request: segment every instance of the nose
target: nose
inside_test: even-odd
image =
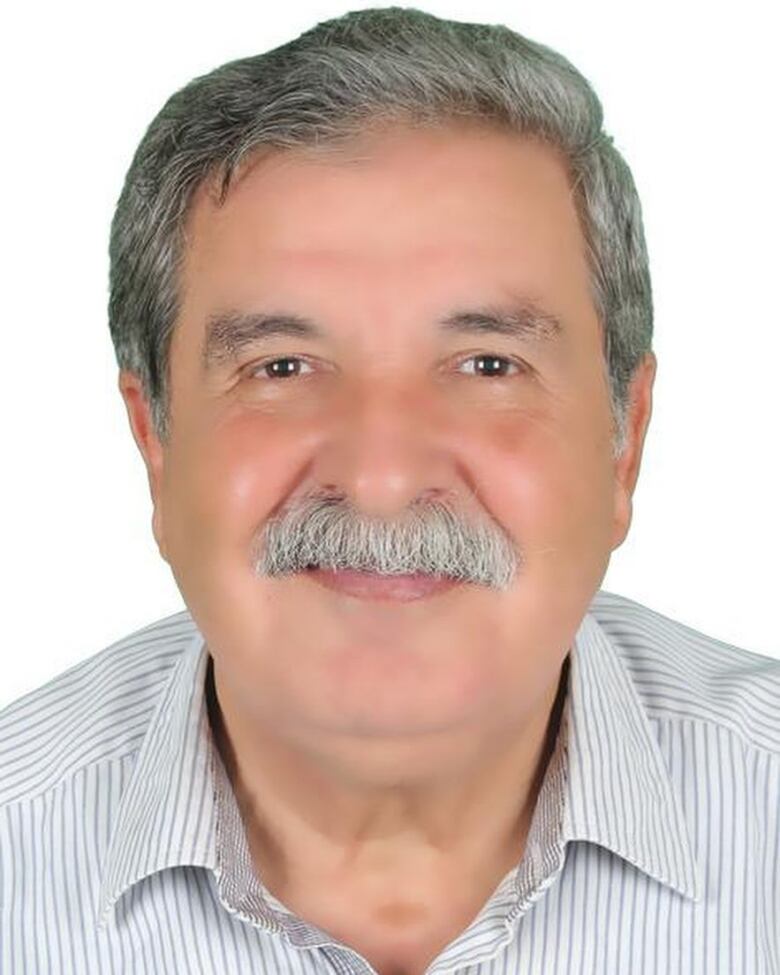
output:
[[[371,517],[391,519],[401,516],[414,501],[424,498],[451,501],[464,491],[455,474],[457,465],[452,453],[444,419],[432,401],[401,384],[375,382],[370,390],[365,388],[351,399],[333,420],[314,461],[311,472],[318,485],[344,495],[364,514]]]

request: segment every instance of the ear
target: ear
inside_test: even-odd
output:
[[[652,394],[658,361],[653,352],[647,352],[636,368],[631,379],[629,391],[629,405],[626,417],[626,446],[622,455],[615,463],[614,475],[615,481],[613,536],[613,549],[618,547],[625,539],[632,519],[632,498],[638,477],[645,438],[652,411]]]
[[[145,464],[153,507],[152,530],[161,556],[168,562],[164,539],[163,498],[162,488],[164,471],[165,449],[159,440],[153,428],[150,408],[144,395],[141,381],[137,375],[127,370],[120,370],[119,374],[118,385],[126,407],[133,437]]]

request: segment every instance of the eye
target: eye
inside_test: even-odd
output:
[[[311,369],[306,360],[298,356],[285,356],[258,362],[248,368],[247,375],[251,378],[282,379],[297,378],[302,375],[301,365]],[[507,378],[507,369],[515,369],[515,375],[528,371],[526,366],[522,362],[502,356],[481,353],[472,355],[463,360],[461,364],[475,362],[477,371],[471,375],[480,374],[478,370],[486,370],[480,375],[496,379]],[[266,372],[264,378],[258,375],[262,369]]]
[[[506,357],[489,354],[475,354],[462,361],[468,363],[472,362],[477,363],[476,369],[486,369],[481,375],[487,375],[487,378],[506,378],[506,367],[514,368],[517,374],[524,372],[525,368],[523,364],[515,360]]]
[[[304,359],[296,356],[286,356],[278,358],[259,362],[250,367],[247,374],[250,378],[256,377],[260,370],[266,370],[265,378],[274,379],[296,378],[300,374],[299,370],[289,368],[293,364],[303,364],[308,366]]]

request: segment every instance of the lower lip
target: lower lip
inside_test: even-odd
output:
[[[319,584],[327,588],[363,599],[405,601],[415,600],[446,591],[456,586],[458,582],[450,578],[439,578],[425,574],[397,575],[392,576],[351,570],[334,570],[310,569],[305,573]]]

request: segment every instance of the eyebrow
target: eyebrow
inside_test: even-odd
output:
[[[323,339],[327,337],[327,331],[312,319],[293,313],[242,312],[230,310],[208,315],[202,355],[203,370],[208,371],[227,362],[235,361],[246,348],[255,347],[277,336],[311,339]],[[444,334],[492,335],[505,336],[523,341],[546,342],[558,337],[563,331],[563,324],[558,316],[544,309],[533,299],[523,298],[505,307],[492,304],[472,309],[458,310],[442,318],[436,323],[440,332]]]

